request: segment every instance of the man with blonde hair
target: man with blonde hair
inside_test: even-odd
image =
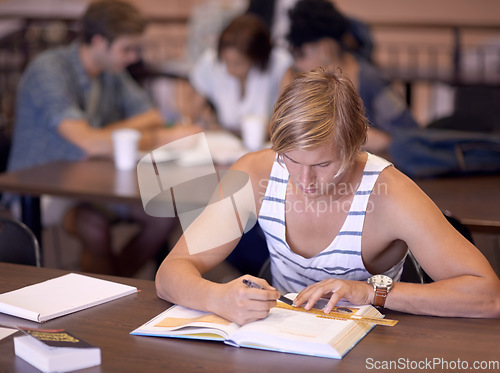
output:
[[[271,122],[272,148],[245,155],[231,167],[249,174],[259,223],[265,234],[270,254],[272,283],[247,275],[225,284],[217,284],[204,279],[201,275],[221,262],[234,248],[238,239],[205,251],[189,246],[184,235],[159,268],[156,279],[157,292],[163,299],[192,308],[212,312],[239,324],[266,317],[281,293],[296,292],[295,304],[310,309],[321,297],[329,300],[323,311],[329,312],[341,298],[357,305],[370,303],[403,312],[441,316],[500,317],[500,281],[483,255],[467,240],[451,226],[437,207],[412,181],[385,160],[360,149],[366,138],[367,122],[361,100],[350,80],[332,67],[322,67],[300,75],[284,89],[276,105]],[[219,231],[231,214],[213,213],[214,209],[207,209],[199,216],[200,228],[190,232],[200,244]],[[398,282],[409,249],[435,282],[426,285]],[[246,287],[241,279],[250,279],[263,286],[263,290]],[[239,217],[246,215],[239,210]]]

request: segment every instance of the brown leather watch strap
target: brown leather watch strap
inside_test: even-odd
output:
[[[375,306],[384,307],[386,300],[388,292],[388,290],[386,289],[376,289],[375,292],[374,302],[373,305]]]

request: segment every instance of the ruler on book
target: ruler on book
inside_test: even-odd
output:
[[[387,319],[371,317],[353,314],[358,308],[338,307],[334,307],[330,313],[326,314],[321,310],[316,309],[312,309],[308,311],[301,307],[294,307],[284,303],[278,302],[276,307],[278,308],[302,312],[312,313],[321,318],[341,320],[349,320],[361,322],[372,323],[379,325],[390,326],[396,325],[398,321],[396,320]]]

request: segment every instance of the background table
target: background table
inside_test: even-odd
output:
[[[140,196],[135,169],[130,171],[120,171],[116,170],[112,161],[105,159],[94,159],[85,161],[59,161],[12,172],[0,174],[0,190],[28,196],[38,196],[45,194],[66,197],[90,199],[95,201],[127,203],[140,201]]]
[[[429,195],[441,210],[448,210],[473,232],[493,233],[500,234],[500,175],[483,175],[479,176],[439,178],[416,180],[420,188]]]
[[[39,197],[44,194],[61,197],[67,197],[94,202],[117,203],[140,203],[140,194],[135,170],[127,171],[117,171],[112,161],[104,159],[94,159],[86,161],[76,162],[60,161],[12,172],[0,174],[0,190],[16,194],[21,196],[22,219],[33,231],[41,242],[41,217]]]
[[[426,360],[439,359],[449,362],[466,361],[470,368],[462,371],[471,372],[474,361],[495,361],[500,364],[499,346],[500,330],[500,320],[426,317],[390,312],[385,313],[388,318],[400,320],[395,327],[377,326],[341,360],[296,355],[228,346],[217,342],[134,336],[128,334],[134,329],[166,309],[170,304],[158,298],[152,281],[95,275],[98,277],[136,286],[142,291],[117,300],[40,324],[6,315],[0,314],[0,325],[51,328],[64,328],[90,343],[100,347],[102,351],[102,364],[84,372],[198,372],[202,371],[215,372],[306,372],[312,369],[316,372],[367,372],[367,362],[373,364],[385,361],[399,361],[408,364],[424,364]],[[12,290],[67,273],[67,271],[0,263],[0,293]],[[13,338],[16,334],[0,341],[0,371],[11,372],[36,372],[34,368],[14,355]],[[452,371],[436,368],[434,372]],[[425,371],[425,369],[408,369],[407,371]],[[498,365],[491,372],[500,370]]]

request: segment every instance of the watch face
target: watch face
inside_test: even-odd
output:
[[[371,283],[378,287],[383,288],[391,288],[393,284],[393,280],[389,277],[384,275],[375,275],[370,278],[370,283]]]

